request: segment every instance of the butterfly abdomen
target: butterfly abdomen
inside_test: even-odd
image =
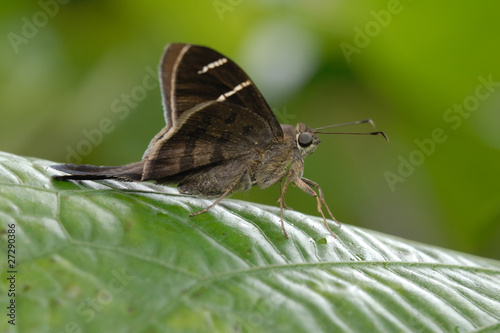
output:
[[[53,176],[54,179],[61,180],[87,180],[110,179],[116,179],[128,181],[140,181],[142,176],[143,168],[143,162],[138,162],[120,166],[115,166],[109,167],[105,166],[83,165],[66,164],[50,166],[54,169],[68,173],[68,175],[63,175]]]
[[[235,160],[237,161],[230,161],[214,166],[207,170],[203,170],[189,175],[179,182],[178,189],[180,193],[200,196],[205,197],[218,197],[230,189],[230,193],[249,190],[252,185],[252,181],[248,169],[249,162],[242,162]]]

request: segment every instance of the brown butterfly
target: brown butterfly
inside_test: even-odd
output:
[[[191,216],[207,212],[232,192],[248,190],[255,185],[265,188],[279,181],[281,186],[280,204],[281,212],[281,224],[284,235],[288,238],[283,221],[283,209],[287,207],[283,198],[290,183],[317,199],[317,210],[323,218],[325,226],[334,237],[321,208],[324,204],[332,220],[339,224],[333,216],[324,199],[323,193],[318,184],[304,177],[304,158],[315,150],[320,141],[317,134],[344,134],[317,132],[328,127],[374,122],[367,120],[312,129],[301,122],[296,127],[279,124],[269,106],[257,88],[243,70],[227,57],[207,47],[185,44],[169,44],[160,63],[160,76],[166,125],[152,140],[143,157],[142,161],[121,166],[106,167],[102,166],[65,164],[51,166],[70,175],[53,176],[59,180],[81,180],[114,179],[139,182],[153,180],[161,184],[178,184],[179,193],[218,198],[214,203]],[[387,136],[382,132],[345,134],[366,134]]]

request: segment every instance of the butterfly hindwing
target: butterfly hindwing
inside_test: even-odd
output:
[[[263,151],[273,138],[263,131],[259,133],[258,129],[261,125],[257,119],[248,120],[243,127],[229,126],[226,112],[215,105],[211,105],[190,116],[184,124],[163,143],[157,152],[154,160],[150,161],[149,165],[155,175],[168,176],[209,165],[217,164],[227,160],[244,158],[253,159],[255,155]],[[256,137],[256,133],[263,137]]]

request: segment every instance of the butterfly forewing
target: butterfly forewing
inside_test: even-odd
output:
[[[165,57],[161,65],[163,88],[166,92],[165,96],[176,109],[176,114],[179,119],[182,113],[193,108],[202,103],[216,101],[224,95],[230,94],[225,104],[236,104],[250,110],[252,117],[261,117],[264,123],[274,131],[281,133],[280,125],[261,94],[245,72],[231,60],[223,55],[209,48],[199,46],[180,44],[171,44],[167,49]],[[168,52],[172,48],[179,52]],[[170,59],[177,55],[177,59]]]
[[[219,53],[204,47],[181,44],[172,44],[167,47],[161,66],[161,79],[164,96],[165,117],[167,125],[152,141],[144,156],[145,164],[143,180],[151,179],[154,175],[160,173],[167,176],[227,160],[238,159],[245,155],[254,155],[265,149],[274,141],[283,140],[283,133],[277,120],[259,91],[245,73],[232,61]]]

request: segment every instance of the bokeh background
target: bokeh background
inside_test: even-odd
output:
[[[357,1],[335,0],[289,1],[216,0],[202,1],[141,1],[116,0],[96,1],[41,0],[28,2],[3,2],[0,6],[0,150],[57,161],[117,165],[139,160],[152,137],[164,126],[160,92],[152,77],[166,44],[172,42],[194,43],[209,46],[232,58],[251,76],[282,123],[304,122],[313,127],[370,118],[390,137],[390,144],[379,137],[361,136],[324,136],[318,150],[306,160],[305,176],[319,182],[336,217],[343,222],[410,239],[493,258],[500,259],[500,83],[500,43],[500,4],[493,1],[476,3],[445,0]],[[286,201],[294,209],[318,216],[314,199],[292,187]],[[265,190],[253,189],[247,194],[236,194],[234,198],[275,205],[279,189],[274,186]],[[370,131],[368,124],[344,130]]]

